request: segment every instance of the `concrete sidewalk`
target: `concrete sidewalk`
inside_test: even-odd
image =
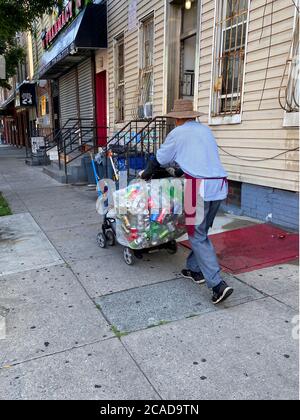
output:
[[[28,167],[24,164],[23,151],[0,146],[0,190],[9,202],[14,215],[0,218],[0,320],[6,326],[6,338],[0,340],[0,399],[197,399],[298,399],[298,350],[297,329],[298,299],[298,267],[296,263],[282,265],[236,276],[225,275],[227,280],[235,289],[235,294],[223,305],[215,308],[210,301],[210,293],[205,286],[197,286],[179,275],[188,251],[182,248],[177,255],[171,256],[163,252],[149,256],[132,267],[124,265],[120,246],[103,250],[97,246],[96,237],[99,230],[99,217],[95,211],[96,193],[86,187],[64,186],[43,174],[41,168]],[[214,232],[250,225],[256,221],[226,216],[218,217]]]

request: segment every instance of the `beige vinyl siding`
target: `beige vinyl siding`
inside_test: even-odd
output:
[[[271,4],[268,5],[264,23],[264,29],[260,41],[265,0],[252,0],[250,8],[249,30],[247,50],[242,119],[242,124],[230,125],[211,126],[216,136],[219,145],[224,147],[230,154],[249,159],[261,159],[271,157],[285,150],[295,148],[299,146],[298,129],[283,128],[284,111],[280,107],[278,101],[278,93],[285,64],[290,48],[293,30],[295,9],[291,1],[285,0],[274,2],[272,37],[269,65],[266,73],[269,49],[271,28]],[[221,158],[232,180],[295,191],[299,191],[298,176],[298,152],[291,152],[272,160],[257,162],[242,161],[228,155],[221,150]],[[211,84],[212,47],[213,39],[215,0],[202,0],[202,30],[201,35],[199,89],[198,106],[200,110],[208,114]],[[265,77],[267,78],[261,108],[259,106]],[[204,120],[208,124],[208,117]]]
[[[297,128],[283,128],[284,111],[279,106],[278,93],[285,65],[291,44],[294,22],[295,8],[290,0],[273,1],[273,14],[272,37],[269,62],[267,70],[271,28],[271,2],[267,6],[265,18],[263,19],[265,0],[251,0],[250,6],[242,115],[242,124],[211,126],[219,144],[232,154],[253,161],[243,161],[230,156],[220,149],[221,158],[229,174],[229,179],[277,188],[298,191],[298,152],[290,152],[275,159],[258,162],[254,160],[272,157],[283,151],[298,147],[299,141]],[[108,4],[109,45],[108,50],[109,86],[109,125],[115,129],[115,97],[114,74],[114,38],[124,31],[125,51],[125,122],[132,120],[132,108],[136,106],[136,98],[138,86],[139,64],[139,30],[128,33],[128,0],[110,0]],[[212,61],[215,7],[215,0],[202,0],[200,44],[200,59],[198,97],[198,109],[207,115],[203,120],[204,124],[208,122],[212,76]],[[154,12],[154,32],[155,36],[154,49],[154,115],[163,114],[163,104],[167,102],[164,93],[164,65],[166,49],[166,43],[164,31],[165,15],[165,0],[139,0],[137,16],[141,19],[151,12]],[[264,94],[260,110],[259,105],[265,78],[266,78]]]
[[[35,32],[33,33],[32,40],[33,56],[34,70],[36,75],[38,73],[42,56],[44,52],[41,36],[42,32],[45,28],[49,30],[53,22],[53,20],[52,15],[45,14],[45,15],[37,20],[35,26]]]
[[[125,67],[125,122],[132,120],[132,109],[136,107],[138,88],[139,66],[139,29],[128,32],[128,12],[129,0],[110,0],[108,3],[108,58],[109,80],[109,123],[110,127],[115,126],[115,103],[114,44],[114,40],[117,35],[124,31]],[[137,8],[137,14],[138,20],[142,19],[152,12],[154,13],[154,92],[153,112],[155,116],[162,114],[163,100],[163,72],[164,50],[164,0],[154,0],[150,1],[144,0],[139,0]]]

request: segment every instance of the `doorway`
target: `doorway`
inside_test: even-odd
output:
[[[59,100],[59,96],[55,96],[54,98],[53,96],[53,111],[54,129],[55,135],[57,134],[60,129],[60,115]]]
[[[199,66],[200,52],[199,46],[200,40],[200,36],[199,32],[200,26],[200,20],[201,2],[198,0],[170,0],[167,6],[167,39],[166,44],[168,60],[166,67],[166,86],[165,90],[166,106],[166,110],[170,111],[173,107],[175,99],[189,99],[196,103],[197,97],[197,70]]]
[[[107,142],[107,91],[106,74],[106,70],[96,74],[96,111],[97,133],[97,142],[99,147],[106,146]]]
[[[181,27],[180,52],[181,50],[180,59],[180,82],[179,95],[180,99],[187,99],[192,100],[194,99],[195,77],[196,44],[197,28],[197,0],[190,2],[190,8],[186,8],[183,4],[181,11]]]

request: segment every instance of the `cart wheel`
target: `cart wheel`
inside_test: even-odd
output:
[[[105,236],[101,231],[97,236],[97,242],[99,246],[99,247],[104,248],[106,248],[107,244],[107,241]]]
[[[176,241],[172,241],[171,243],[170,241],[168,248],[167,247],[167,252],[171,255],[175,255],[177,253],[178,249],[178,245]]]
[[[105,235],[107,242],[108,246],[114,246],[115,244],[115,237],[114,233],[110,230],[108,230],[105,234]]]
[[[124,247],[124,251],[123,253],[124,259],[127,265],[134,265],[135,261],[135,257],[133,252],[130,248],[126,247],[125,249]]]

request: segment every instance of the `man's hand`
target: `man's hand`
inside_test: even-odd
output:
[[[156,158],[155,157],[150,160],[149,161],[145,170],[139,173],[139,175],[142,179],[146,180],[150,180],[157,169],[160,168],[160,165]]]
[[[179,168],[175,168],[169,167],[171,168],[167,168],[167,172],[173,177],[178,177],[178,178],[183,176],[184,172]]]

